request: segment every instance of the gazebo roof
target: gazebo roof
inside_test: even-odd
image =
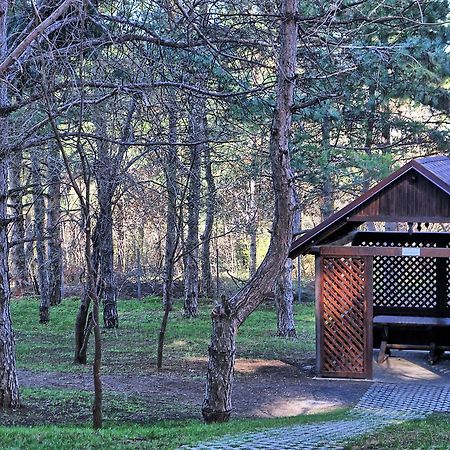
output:
[[[289,256],[293,258],[301,254],[307,253],[311,247],[327,243],[346,235],[365,222],[430,222],[443,223],[450,222],[450,158],[446,156],[433,156],[412,160],[377,184],[368,191],[293,242]]]

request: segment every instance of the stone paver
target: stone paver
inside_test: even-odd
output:
[[[255,450],[259,449],[276,450],[341,449],[345,442],[351,438],[377,430],[381,427],[412,419],[423,418],[434,412],[450,412],[450,385],[442,386],[420,384],[374,383],[367,391],[350,413],[348,419],[328,422],[292,426],[247,433],[235,436],[226,436],[213,441],[199,444],[193,447],[186,446],[182,449],[199,450]]]

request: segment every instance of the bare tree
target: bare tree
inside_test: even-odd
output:
[[[193,99],[192,102],[189,120],[189,132],[192,143],[190,146],[190,161],[189,184],[187,203],[188,212],[187,235],[185,243],[185,267],[184,282],[185,286],[184,313],[185,317],[196,317],[198,310],[199,282],[199,228],[200,196],[201,182],[200,177],[202,146],[204,145],[197,143],[202,141],[205,135],[204,124],[204,110],[205,106],[203,100]]]
[[[209,144],[205,144],[203,151],[203,161],[206,185],[207,190],[206,195],[206,201],[205,224],[202,236],[202,294],[208,297],[212,297],[213,291],[211,264],[211,238],[213,229],[216,203],[216,190],[214,178],[212,170],[211,153],[211,148]],[[207,122],[207,118],[205,113],[204,120],[204,127],[206,134],[208,129]]]
[[[164,170],[167,194],[166,221],[165,253],[164,264],[163,297],[163,305],[166,310],[171,310],[173,302],[173,284],[175,257],[179,232],[178,227],[177,204],[177,149],[176,145],[177,139],[177,126],[178,118],[176,101],[173,93],[171,92],[168,105],[168,117],[169,123],[168,144],[164,165]]]
[[[23,158],[23,152],[19,150],[10,155],[8,175],[9,175],[9,205],[14,220],[12,225],[10,254],[11,256],[11,280],[13,295],[20,296],[24,296],[29,283],[27,260],[25,252],[25,229],[23,209],[23,188],[21,179]]]
[[[47,174],[48,190],[47,213],[47,229],[48,241],[47,245],[48,263],[49,293],[51,305],[57,305],[61,303],[62,287],[62,257],[61,234],[61,179],[62,163],[58,147],[52,143],[50,146],[47,159],[48,176]]]
[[[294,210],[293,197],[293,178],[290,166],[289,135],[291,126],[296,65],[297,37],[297,0],[282,0],[281,5],[280,43],[277,70],[276,106],[273,115],[269,148],[275,204],[271,240],[267,254],[254,276],[242,290],[229,300],[224,297],[212,310],[212,333],[210,346],[205,397],[201,413],[206,422],[225,421],[229,419],[232,408],[231,397],[236,349],[236,335],[239,327],[261,302],[265,295],[272,289],[275,280],[281,273],[288,255],[292,238],[291,234]]]
[[[34,217],[34,227],[36,243],[36,255],[38,275],[40,299],[39,315],[40,319],[40,323],[47,323],[49,320],[50,296],[48,270],[48,263],[46,251],[45,220],[45,207],[44,188],[42,180],[40,156],[37,149],[32,149],[30,153],[32,169],[33,193]]]

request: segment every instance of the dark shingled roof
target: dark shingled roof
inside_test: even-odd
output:
[[[429,157],[419,158],[415,160],[420,164],[426,169],[432,173],[441,180],[444,181],[450,188],[450,158],[446,156],[435,156]]]
[[[446,156],[440,155],[429,157],[419,158],[411,161],[384,179],[368,191],[346,206],[306,233],[294,242],[291,247],[289,256],[292,258],[305,253],[313,246],[324,242],[332,236],[336,238],[341,234],[345,234],[361,225],[364,222],[348,222],[348,218],[354,214],[355,210],[368,202],[377,194],[407,172],[412,170],[417,172],[443,191],[450,196],[450,158]]]

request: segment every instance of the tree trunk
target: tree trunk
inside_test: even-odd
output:
[[[61,222],[61,161],[58,147],[55,145],[51,145],[47,160],[48,172],[48,183],[49,185],[47,211],[48,255],[48,269],[49,285],[50,305],[57,305],[61,303],[62,287],[62,263]]]
[[[93,241],[93,262],[97,285],[97,290],[96,294],[99,300],[103,302],[103,319],[105,328],[117,328],[119,322],[117,307],[117,289],[114,270],[114,253],[113,230],[112,204],[116,180],[115,165],[110,153],[109,143],[98,139],[97,146],[98,155],[94,173],[97,185],[97,194],[99,206],[99,210],[95,227],[92,235]],[[101,136],[107,136],[106,126],[101,117],[97,116],[95,119],[96,132]]]
[[[256,203],[256,183],[253,177],[250,181],[249,198],[249,233],[250,237],[249,260],[249,274],[251,278],[256,272],[257,258],[257,241],[258,213]]]
[[[85,291],[82,297],[75,322],[75,349],[74,362],[78,364],[87,364],[87,347],[92,328],[92,316],[89,315],[90,301],[89,293],[85,290]]]
[[[366,107],[367,123],[366,135],[364,147],[364,151],[368,157],[372,154],[373,138],[375,126],[376,103],[375,92],[375,87],[370,85],[368,99]],[[364,175],[363,188],[363,192],[367,192],[371,186],[371,175],[369,171],[365,167],[363,170]],[[376,231],[375,223],[371,222],[366,222],[365,226],[367,231]]]
[[[8,155],[4,153],[8,129],[7,118],[0,116],[0,143],[1,147],[0,158],[0,408],[20,408],[20,400],[16,366],[14,336],[10,312],[10,299],[11,295],[9,281],[8,253],[7,216],[8,181],[7,177],[8,165]],[[0,60],[4,59],[7,54],[7,18],[8,4],[7,0],[0,0]],[[8,105],[7,84],[0,80],[0,108]]]
[[[11,271],[12,293],[17,296],[22,296],[27,292],[29,278],[28,275],[27,261],[25,251],[25,230],[23,210],[21,178],[23,154],[22,151],[18,151],[10,156],[9,163],[9,204],[14,220],[11,233],[12,245],[10,250],[11,258]]]
[[[178,240],[177,236],[179,232],[178,228],[177,205],[177,148],[175,144],[177,140],[177,113],[175,100],[171,97],[169,111],[169,133],[168,140],[169,144],[164,165],[164,170],[166,182],[167,195],[166,218],[166,229],[165,246],[164,269],[163,294],[163,308],[168,311],[172,310],[173,298],[174,259]]]
[[[215,195],[215,184],[212,171],[211,156],[211,151],[210,147],[207,143],[204,147],[203,158],[205,173],[205,178],[207,186],[206,205],[206,214],[204,231],[202,237],[202,291],[204,296],[209,297],[213,297],[213,288],[211,266],[211,238],[214,224],[215,204],[216,200]],[[205,130],[207,130],[206,117],[205,118]]]
[[[112,209],[111,198],[108,192],[104,192],[104,187],[100,187],[101,181],[98,187],[100,210],[93,235],[94,261],[94,267],[96,271],[98,283],[97,292],[98,297],[103,300],[103,319],[105,328],[117,328],[119,321],[117,307],[117,290],[114,271],[113,234],[112,225]]]
[[[7,159],[4,155],[0,160],[0,319],[0,408],[16,408],[20,407],[19,387],[17,378],[14,337],[10,312],[10,296],[8,258],[7,217]],[[1,135],[4,140],[6,128],[6,118],[0,118],[0,125]],[[0,88],[0,105],[5,106],[4,98],[5,93],[2,87]],[[2,15],[0,15],[0,31],[4,20]],[[0,12],[4,11],[4,4],[0,3]]]
[[[297,0],[283,0],[281,8],[280,45],[277,73],[276,107],[273,116],[269,150],[272,173],[272,180],[275,203],[273,224],[269,249],[262,263],[248,284],[227,302],[223,297],[221,304],[216,305],[212,313],[212,335],[209,350],[206,390],[202,412],[205,422],[221,421],[228,420],[232,409],[231,398],[237,329],[262,301],[265,295],[273,288],[275,279],[280,275],[288,256],[292,238],[292,229],[294,208],[293,199],[293,179],[290,166],[289,135],[292,117],[297,43],[297,26],[296,22]]]
[[[206,394],[202,409],[202,415],[206,423],[217,422],[224,422],[229,420],[232,410],[232,393],[236,348],[237,322],[231,314],[230,307],[224,295],[222,296],[221,303],[214,308],[211,315],[212,321],[212,329],[211,342],[208,349],[209,353],[209,357],[206,384]]]
[[[40,323],[47,323],[49,319],[50,296],[46,249],[45,230],[45,202],[41,172],[41,165],[37,149],[32,149],[30,153],[32,170],[33,192],[34,218],[34,227],[36,243],[36,248],[37,264],[40,299],[40,305],[39,309]]]
[[[293,306],[294,302],[292,276],[292,266],[293,268],[292,260],[288,258],[282,271],[276,282],[275,293],[275,300],[277,312],[277,335],[281,337],[287,337],[292,338],[296,337],[296,333]]]
[[[7,205],[6,207],[7,191],[7,167],[6,158],[2,157],[0,161],[0,259],[0,350],[0,408],[18,408],[20,405],[19,388],[16,369],[15,354],[14,336],[10,314],[10,295],[9,280],[8,257],[8,247],[6,223]],[[5,120],[3,117],[0,121],[0,129],[5,132]],[[0,12],[2,9],[0,2]]]
[[[294,292],[292,276],[293,262],[289,257],[285,264],[280,276],[277,278],[275,286],[275,301],[277,313],[277,335],[281,337],[293,338],[297,336],[296,332],[294,316]],[[298,204],[298,200],[296,195],[294,195],[293,203],[297,205],[294,216],[293,223],[293,234],[299,230],[300,224],[300,210]]]
[[[329,114],[325,113],[322,124],[322,150],[326,155],[327,164],[323,169],[323,178],[321,188],[321,199],[320,203],[321,217],[322,221],[329,217],[334,212],[334,201],[333,190],[332,173],[331,164],[332,166],[330,151],[330,134],[331,122]]]
[[[184,286],[185,293],[184,304],[184,313],[185,317],[196,317],[198,310],[199,280],[198,258],[199,252],[199,222],[200,200],[200,171],[202,148],[201,144],[196,143],[190,146],[190,173],[188,193],[188,230],[185,245],[186,256],[185,261]],[[203,118],[204,116],[204,102],[196,99],[194,104],[192,106],[190,114],[190,138],[192,142],[197,142],[203,140],[205,135]]]

